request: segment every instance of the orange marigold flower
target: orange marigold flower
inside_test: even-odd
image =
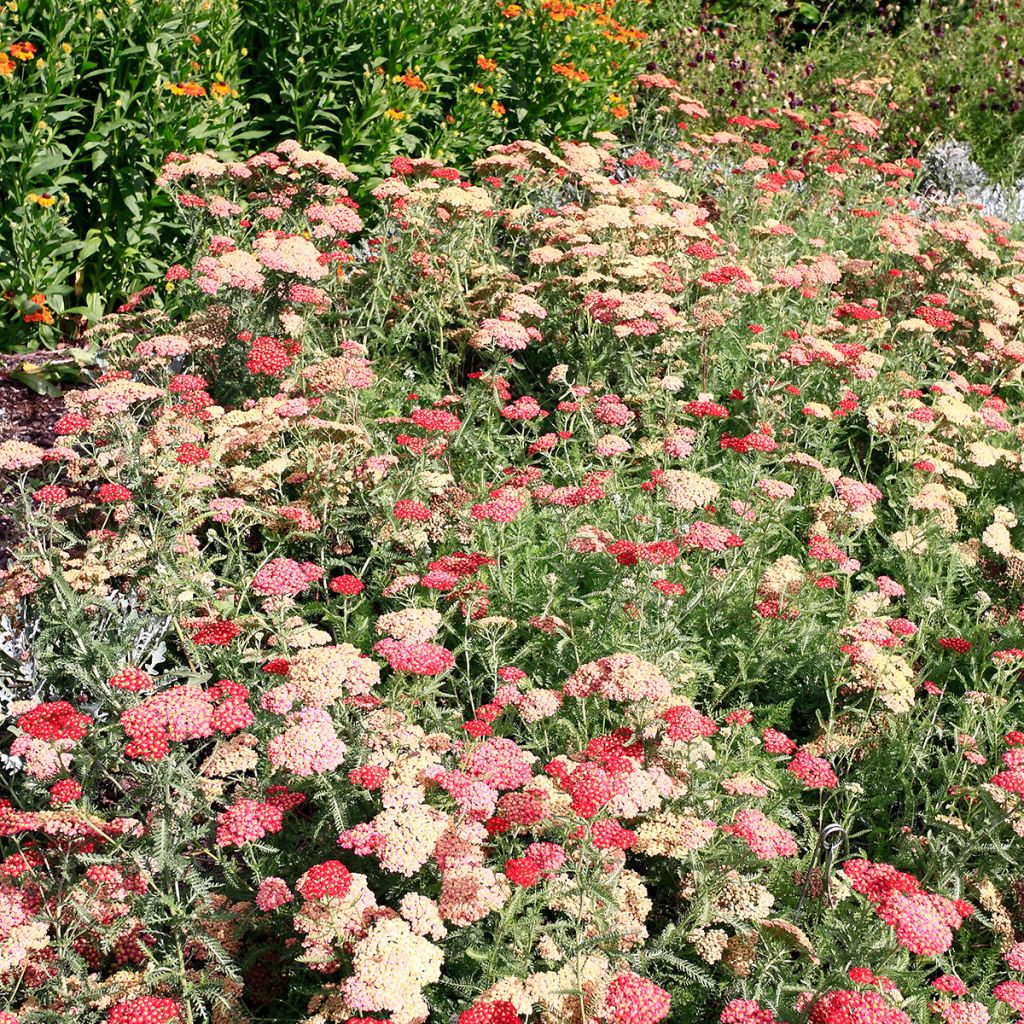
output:
[[[5,53],[0,53],[0,75],[4,75],[6,76],[12,74],[16,66],[13,60]]]
[[[10,53],[13,58],[24,61],[32,60],[36,53],[36,49],[34,45],[29,42],[18,42],[10,46]]]
[[[232,91],[230,84],[223,82],[212,82],[210,90],[212,95],[219,98],[230,95]]]
[[[623,105],[617,105],[612,107],[610,111],[613,116],[619,119],[625,118],[628,114],[628,109]]]
[[[403,112],[394,108],[390,108],[385,112],[385,116],[393,120],[402,120],[405,116]]]
[[[478,67],[482,70],[488,72],[496,70],[498,66],[497,62],[482,55],[478,55],[477,62]]]
[[[166,86],[174,96],[205,97],[207,92],[204,87],[198,83],[194,82],[180,82],[176,83],[167,83]]]
[[[502,12],[503,16],[511,19],[519,16],[523,12],[523,8],[519,5],[513,3],[504,8]]]
[[[556,22],[562,22],[570,18],[576,17],[579,12],[573,3],[563,3],[562,0],[544,0],[542,5],[549,13],[552,20]]]
[[[557,63],[552,65],[552,71],[569,79],[581,82],[586,82],[590,80],[589,74],[584,70],[575,68],[574,64],[559,64]]]
[[[23,316],[23,320],[28,323],[34,323],[39,322],[47,324],[53,324],[53,318],[51,310],[46,307],[46,298],[44,293],[36,293],[31,296],[30,302],[40,308]]]
[[[500,117],[504,116],[506,112],[506,108],[503,104],[496,100],[491,103],[492,112],[497,116]]]
[[[403,75],[399,76],[399,80],[408,87],[414,89],[425,92],[428,89],[426,83],[417,75],[410,71],[406,71]]]

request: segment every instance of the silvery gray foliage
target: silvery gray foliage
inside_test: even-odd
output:
[[[1013,222],[1024,221],[1024,177],[1009,187],[992,182],[986,173],[973,159],[970,146],[956,139],[945,139],[935,144],[922,158],[921,192],[926,197],[939,202],[951,204],[964,200],[981,205],[983,213]]]
[[[9,718],[11,705],[19,701],[42,699],[43,685],[38,675],[32,653],[32,644],[40,629],[38,620],[26,625],[5,615],[0,618],[0,716],[5,719]],[[21,760],[0,752],[0,767],[9,770],[15,770],[21,767]]]
[[[166,659],[165,637],[172,622],[171,616],[153,615],[142,610],[138,598],[134,593],[123,594],[114,591],[106,599],[106,604],[90,625],[93,636],[100,637],[118,651],[120,665],[135,666],[152,675]],[[48,701],[62,698],[46,681],[35,656],[35,647],[40,631],[40,620],[29,620],[24,606],[16,619],[0,616],[0,723],[11,718],[11,705],[23,701]],[[98,721],[107,715],[101,702],[97,700],[79,707]],[[22,760],[0,753],[0,767],[9,770],[20,769]]]

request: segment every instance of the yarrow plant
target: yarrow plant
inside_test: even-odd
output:
[[[242,160],[172,153],[159,180],[190,226],[191,250],[167,271],[161,309],[140,304],[95,328],[105,372],[66,398],[53,446],[0,443],[20,537],[1,579],[5,796],[0,802],[0,977],[8,1023],[163,1024],[208,1021],[298,1024],[656,1024],[660,1022],[978,1024],[1024,1009],[1024,881],[1011,851],[1024,833],[1024,723],[1020,693],[1024,544],[1018,521],[1024,244],[1006,224],[971,209],[920,205],[914,159],[882,160],[864,82],[838,87],[835,111],[717,117],[662,75],[642,79],[642,106],[670,145],[639,150],[616,141],[502,144],[465,167],[405,156],[359,205],[354,174],[336,158],[292,142]],[[570,22],[578,9],[550,0],[543,16]],[[560,60],[565,81],[584,87],[580,64]]]

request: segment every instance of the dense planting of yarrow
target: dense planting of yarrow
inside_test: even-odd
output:
[[[145,293],[95,329],[108,362],[92,388],[69,394],[54,449],[0,445],[24,536],[2,581],[8,695],[0,934],[5,1021],[191,1022],[648,1024],[719,1019],[725,1024],[984,1024],[1024,1013],[1023,714],[1020,689],[1024,546],[1014,510],[1021,479],[1024,245],[999,221],[913,199],[914,161],[880,162],[870,154],[879,125],[855,106],[873,90],[863,81],[833,115],[717,118],[655,75],[642,80],[651,117],[681,127],[663,159],[615,144],[508,144],[462,170],[402,158],[361,209],[347,197],[353,178],[335,159],[289,144],[237,164],[173,153],[160,179],[192,222],[195,257],[166,271],[167,312],[147,311]]]

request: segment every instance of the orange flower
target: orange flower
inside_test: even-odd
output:
[[[228,96],[231,94],[232,90],[230,85],[225,82],[213,82],[211,85],[211,93],[213,96],[218,98]]]
[[[405,85],[410,88],[425,92],[428,89],[426,83],[417,75],[408,71],[398,78]]]
[[[511,19],[519,16],[523,12],[523,8],[519,5],[513,3],[504,8],[502,12],[503,16]]]
[[[586,82],[590,80],[589,74],[584,70],[575,68],[574,64],[556,64],[552,64],[552,71],[569,79],[581,82]]]
[[[23,316],[23,320],[28,323],[32,323],[39,322],[47,324],[53,324],[53,319],[52,312],[45,306],[46,300],[45,294],[37,293],[30,297],[30,302],[41,308]]]
[[[397,121],[404,118],[404,113],[394,108],[390,108],[386,111],[384,116]]]
[[[613,107],[612,107],[610,111],[613,116],[620,119],[625,118],[628,114],[628,109],[622,105],[618,105]]]
[[[34,193],[29,193],[26,197],[28,202],[37,204],[43,208],[49,208],[55,204],[56,199],[47,192],[41,195]]]
[[[562,0],[544,0],[542,5],[549,13],[552,20],[556,22],[562,22],[570,18],[576,17],[579,12],[573,4],[569,3],[563,3]]]
[[[191,82],[167,83],[166,86],[174,96],[205,97],[207,92],[204,87],[198,83]]]
[[[0,75],[6,76],[12,74],[16,66],[14,62],[10,59],[6,53],[0,52]]]
[[[490,72],[496,70],[498,66],[495,61],[480,54],[477,58],[477,64],[480,69],[486,72]]]
[[[28,42],[20,42],[13,44],[10,48],[10,53],[13,58],[24,61],[32,60],[36,53],[36,49],[34,45]]]
[[[504,116],[506,112],[505,106],[496,100],[491,103],[492,112],[497,116],[500,117]]]

